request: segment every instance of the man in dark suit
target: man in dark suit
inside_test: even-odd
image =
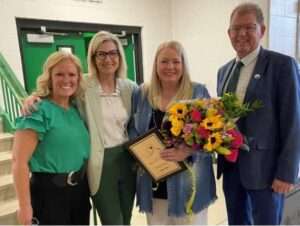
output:
[[[237,125],[246,138],[250,148],[249,152],[241,150],[236,163],[229,163],[223,156],[218,156],[218,179],[223,173],[223,188],[225,196],[229,225],[256,224],[267,224],[271,225],[280,224],[283,210],[284,196],[293,186],[297,178],[298,174],[300,151],[300,88],[298,67],[294,59],[285,55],[264,49],[260,46],[260,42],[266,30],[262,11],[255,3],[244,3],[237,6],[232,12],[228,34],[237,57],[219,69],[218,74],[218,84],[217,91],[219,96],[226,92],[235,92],[242,102],[252,102],[259,99],[262,103],[263,107],[238,120]],[[242,61],[241,68],[236,72],[238,61]],[[238,74],[237,81],[233,86],[234,74]]]

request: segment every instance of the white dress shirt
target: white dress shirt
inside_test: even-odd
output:
[[[248,85],[253,73],[254,68],[256,64],[258,56],[260,50],[260,46],[259,45],[256,49],[243,58],[242,59],[236,58],[236,61],[241,61],[244,65],[241,69],[239,79],[237,85],[236,94],[240,101],[243,102],[244,100]]]

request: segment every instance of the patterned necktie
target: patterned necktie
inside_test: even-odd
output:
[[[234,93],[236,92],[237,84],[239,79],[240,73],[240,71],[242,67],[244,64],[240,61],[239,60],[236,64],[236,65],[229,79],[230,79],[227,85],[226,92],[229,93],[229,92]]]

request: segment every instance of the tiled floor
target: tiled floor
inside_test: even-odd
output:
[[[226,214],[226,210],[224,198],[222,191],[221,181],[219,179],[217,182],[217,193],[218,199],[209,207],[208,212],[208,225],[222,225],[227,224]],[[135,208],[133,212],[132,223],[132,225],[146,225],[146,218],[144,214],[139,213],[137,208]]]
[[[208,212],[208,225],[222,225],[227,224],[226,213],[226,209],[225,205],[224,196],[222,192],[222,184],[221,180],[217,180],[217,193],[218,199],[209,207]],[[146,225],[146,218],[144,214],[140,213],[139,213],[137,208],[134,208],[133,212],[132,221],[132,225]],[[91,225],[93,225],[92,215],[91,217]],[[98,219],[98,225],[100,221]]]
[[[218,199],[209,207],[208,212],[208,224],[211,225],[226,225],[227,223],[227,219],[225,202],[224,195],[222,189],[222,180],[216,180],[217,186],[217,193]]]

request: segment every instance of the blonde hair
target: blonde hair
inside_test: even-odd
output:
[[[88,64],[88,68],[89,76],[99,76],[95,61],[95,55],[97,50],[103,43],[107,41],[111,41],[116,45],[119,52],[120,60],[120,64],[118,69],[117,70],[116,74],[116,78],[126,78],[127,76],[127,65],[125,57],[124,50],[120,41],[115,35],[109,32],[105,31],[100,31],[94,35],[89,44],[87,60]]]
[[[48,57],[43,66],[43,70],[42,74],[38,77],[37,82],[37,86],[36,90],[33,94],[42,97],[48,97],[52,94],[51,81],[52,81],[51,76],[53,68],[59,63],[66,60],[70,60],[76,67],[79,77],[78,87],[75,93],[70,97],[72,98],[76,98],[83,99],[85,88],[83,76],[81,63],[79,59],[79,58],[72,54],[64,51],[60,51],[52,53],[49,57]]]
[[[174,49],[181,58],[183,69],[183,73],[180,79],[179,83],[179,87],[177,92],[173,99],[173,101],[181,100],[186,99],[192,99],[192,83],[191,81],[186,54],[183,47],[179,42],[175,41],[168,41],[159,45],[159,46],[156,52],[154,61],[153,66],[151,79],[150,84],[146,84],[143,88],[143,94],[147,96],[149,102],[152,107],[160,109],[162,89],[162,85],[157,72],[157,65],[158,57],[161,51],[167,48]]]

